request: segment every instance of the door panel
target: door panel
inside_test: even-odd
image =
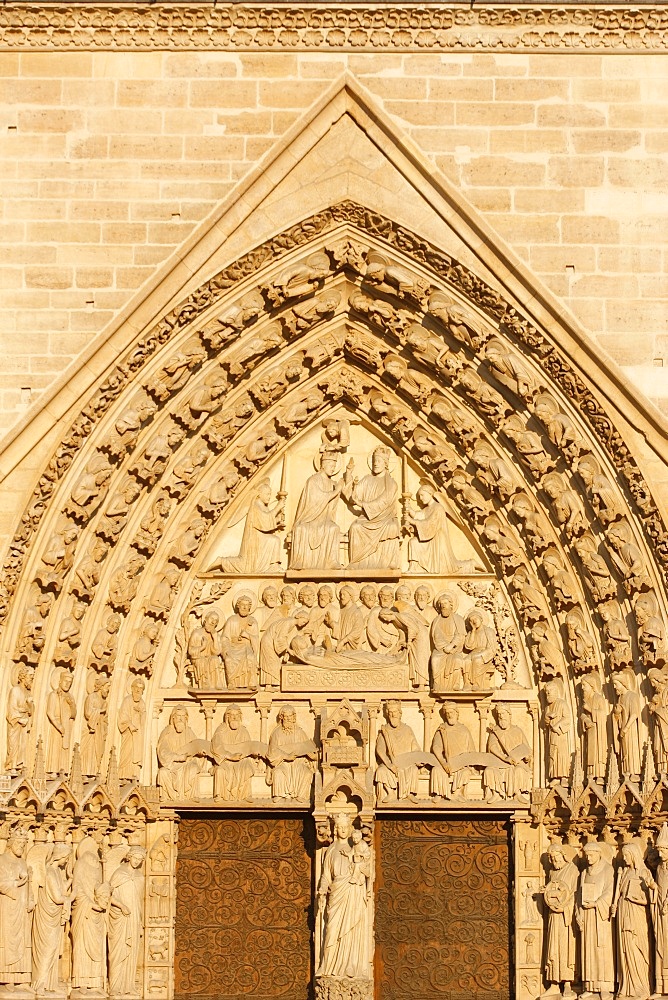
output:
[[[256,1000],[307,1000],[312,969],[311,944],[312,850],[306,831],[313,825],[302,818],[230,818],[185,818],[180,821],[177,867],[175,998],[197,997],[201,1000],[242,1000],[251,996]]]
[[[508,1000],[510,987],[509,849],[507,823],[500,821],[377,819],[376,952],[376,998],[383,1000]]]

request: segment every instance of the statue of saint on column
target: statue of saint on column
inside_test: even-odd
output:
[[[334,841],[325,852],[318,889],[318,911],[322,926],[320,962],[316,974],[317,980],[327,977],[338,980],[366,981],[371,985],[370,938],[370,920],[372,887],[372,853],[370,847],[363,842],[361,830],[353,829],[351,818],[348,814],[339,814],[334,820]],[[353,994],[359,996],[359,990]]]

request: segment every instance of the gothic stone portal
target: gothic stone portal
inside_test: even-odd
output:
[[[312,850],[308,841],[312,827],[311,819],[267,817],[185,818],[180,822],[177,873],[175,1000],[242,1000],[251,996],[256,1000],[307,1000],[312,974],[311,940]]]
[[[503,1000],[509,998],[510,982],[509,852],[507,824],[502,821],[430,820],[382,819],[377,820],[376,945],[376,1000]]]

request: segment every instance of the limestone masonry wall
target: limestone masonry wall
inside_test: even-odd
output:
[[[65,52],[0,52],[2,104],[2,192],[0,425],[7,430],[78,355],[285,132],[346,70],[355,77],[444,175],[451,179],[498,233],[561,300],[642,391],[668,413],[666,238],[668,227],[668,61],[661,54],[405,54],[165,52]]]

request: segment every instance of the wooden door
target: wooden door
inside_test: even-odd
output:
[[[508,1000],[510,993],[509,841],[507,823],[495,820],[380,819],[376,821],[377,870],[376,881],[376,1000]]]
[[[243,1000],[252,996],[254,1000],[307,1000],[312,971],[311,923],[312,873],[311,821],[292,817],[231,817],[225,818],[183,818],[179,826],[176,921],[175,1000]]]

